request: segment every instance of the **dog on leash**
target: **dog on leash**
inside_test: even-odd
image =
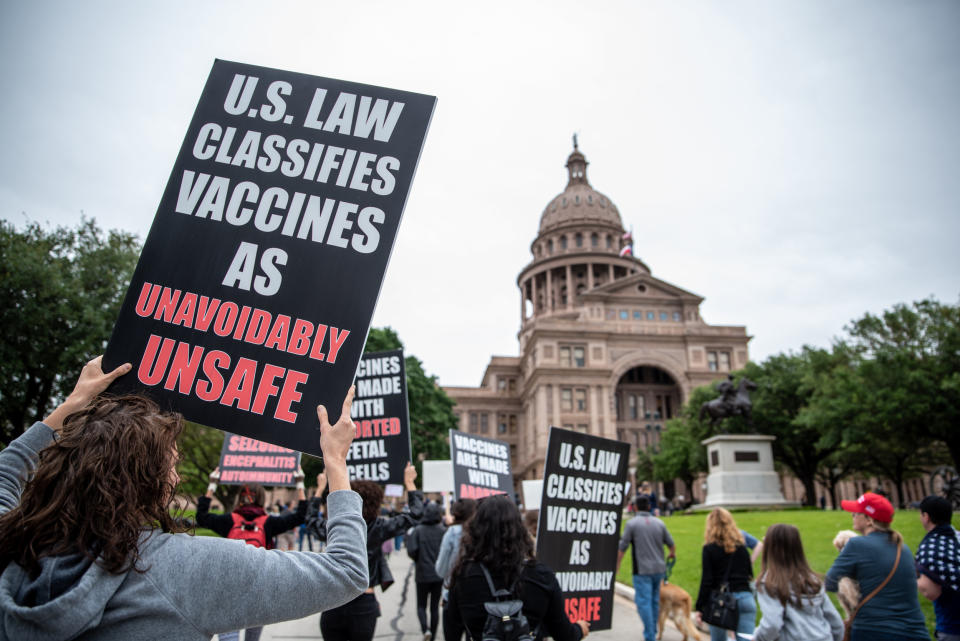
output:
[[[847,620],[856,609],[860,601],[861,596],[859,586],[859,582],[848,577],[844,577],[839,580],[837,595],[839,601],[846,612],[845,620]],[[833,540],[834,547],[840,552],[850,539],[850,538],[858,536],[857,532],[850,530],[842,530],[837,534]]]
[[[701,638],[691,619],[692,600],[690,595],[682,588],[674,584],[663,582],[661,586],[658,625],[658,639],[662,639],[665,623],[668,618],[672,621],[679,631],[684,634],[683,640],[686,641],[690,635],[696,641],[700,641]]]

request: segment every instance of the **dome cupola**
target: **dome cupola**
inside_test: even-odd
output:
[[[588,161],[578,147],[576,136],[574,136],[574,148],[567,160],[568,182],[564,191],[552,199],[543,211],[540,222],[539,235],[569,226],[597,224],[606,227],[612,227],[622,232],[622,222],[617,208],[608,197],[592,188],[587,179],[586,172]]]

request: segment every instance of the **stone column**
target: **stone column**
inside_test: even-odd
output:
[[[600,386],[600,393],[602,401],[601,409],[602,423],[602,427],[599,435],[603,437],[614,439],[616,438],[615,427],[612,428],[612,435],[611,432],[611,421],[609,408],[611,392],[607,386]]]
[[[609,282],[613,282],[614,278],[614,266],[615,265],[612,264],[608,265],[609,271],[608,269],[609,275]]]
[[[566,267],[566,277],[567,299],[567,309],[572,309],[573,305],[573,298],[574,292],[572,279],[571,274],[571,266],[568,264]]]
[[[536,316],[538,312],[537,274],[533,274],[531,278],[532,284],[532,299],[533,311],[532,315]]]
[[[552,282],[552,269],[547,269],[546,274],[546,300],[545,304],[547,311],[551,312],[554,311],[554,292]]]
[[[598,435],[602,434],[603,426],[600,424],[599,405],[601,397],[600,386],[590,386],[590,394],[588,400],[590,404],[589,413],[590,411],[590,423],[591,427],[590,432],[593,434]]]
[[[525,309],[525,304],[526,296],[528,288],[528,281],[524,281],[520,286],[521,300],[521,319],[522,323],[526,320]]]
[[[587,283],[588,291],[594,289],[593,267],[593,263],[587,263]]]

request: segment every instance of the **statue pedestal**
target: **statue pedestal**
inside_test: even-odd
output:
[[[799,502],[787,502],[782,494],[779,476],[775,473],[772,451],[772,443],[776,437],[756,434],[724,434],[709,438],[701,442],[707,448],[708,468],[706,501],[694,508],[702,510],[716,507],[771,509],[798,506]]]

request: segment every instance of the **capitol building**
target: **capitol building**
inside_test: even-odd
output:
[[[531,259],[517,277],[521,323],[517,356],[491,356],[479,387],[443,387],[454,402],[460,430],[509,442],[515,480],[542,478],[549,426],[557,426],[627,442],[634,452],[657,445],[666,421],[676,415],[694,388],[716,381],[747,364],[749,338],[745,326],[710,325],[699,315],[703,297],[655,277],[650,267],[630,252],[630,240],[614,201],[591,186],[587,176],[588,161],[576,145],[566,161],[567,187],[547,203],[540,217],[539,232],[530,245]]]

